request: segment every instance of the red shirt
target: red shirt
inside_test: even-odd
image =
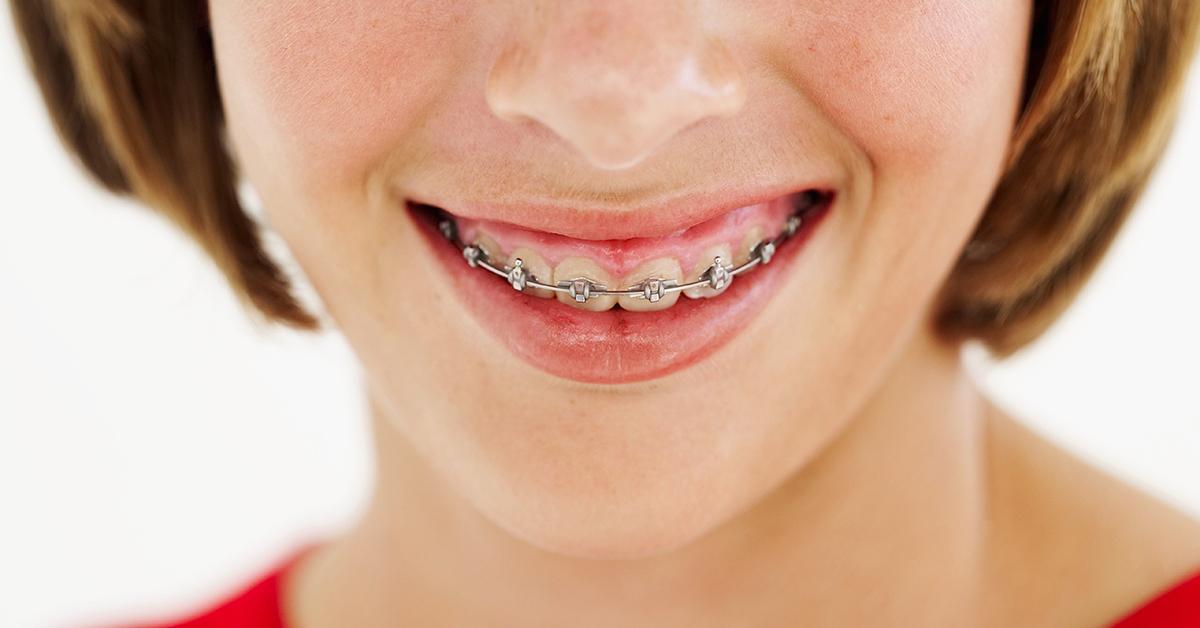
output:
[[[1114,624],[1112,628],[1153,628],[1170,627],[1175,628],[1200,627],[1200,569],[1189,577],[1185,578],[1163,592],[1141,607]]]
[[[273,571],[240,593],[207,612],[181,623],[168,625],[162,628],[286,628],[281,612],[280,585],[281,578],[295,561],[293,560],[279,569]],[[1193,574],[1178,582],[1114,624],[1111,628],[1200,628],[1200,569]]]
[[[243,590],[198,615],[177,623],[170,623],[148,628],[287,628],[282,615],[281,592],[281,581],[302,554],[297,554]]]

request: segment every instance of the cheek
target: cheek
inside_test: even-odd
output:
[[[876,165],[903,164],[914,168],[932,165],[970,147],[984,133],[1010,129],[1009,105],[1018,95],[1028,27],[1027,1],[991,2],[962,2],[958,0],[822,1],[809,4],[791,20],[794,45],[789,52],[794,72],[825,115],[863,149]]]
[[[400,139],[415,125],[421,111],[437,99],[456,60],[455,39],[447,34],[452,28],[461,32],[466,16],[456,7],[465,3],[379,0],[359,0],[353,3],[328,0],[214,0],[211,4],[212,25],[222,90],[230,128],[243,157],[270,161],[271,167],[285,170],[293,181],[310,186],[360,182],[364,172],[393,151]]]
[[[1001,2],[962,2],[958,0],[826,1],[810,23],[798,17],[794,72],[819,111],[860,150],[870,168],[863,212],[856,212],[846,251],[848,268],[854,268],[855,303],[892,299],[891,307],[912,310],[937,288],[984,209],[1004,163],[1022,90],[1030,9],[1028,0]]]
[[[842,343],[822,346],[826,355],[835,356],[847,346],[853,358],[832,358],[844,368],[870,371],[861,356],[885,356],[923,320],[993,190],[1005,160],[1022,89],[1029,13],[1029,0],[1005,2],[962,2],[958,0],[826,0],[802,4],[813,13],[796,12],[791,24],[790,49],[785,51],[788,75],[821,118],[852,146],[862,162],[837,223],[838,243],[830,254],[831,291],[813,321],[830,311],[843,311],[846,327],[828,332],[843,336]]]

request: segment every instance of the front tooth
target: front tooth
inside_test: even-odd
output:
[[[712,265],[715,257],[720,257],[723,265],[727,267],[731,266],[731,248],[728,244],[712,245],[703,250],[691,272],[687,276],[687,282],[696,281]],[[729,283],[722,290],[718,291],[707,285],[690,288],[684,291],[685,295],[692,299],[709,298],[720,294],[728,287]]]
[[[523,266],[530,275],[540,283],[554,285],[553,272],[550,266],[540,254],[526,247],[518,247],[508,255],[507,264],[510,268],[514,265],[515,259],[520,258]],[[551,290],[526,287],[524,293],[541,298],[550,299],[556,294]]]
[[[554,283],[569,281],[578,278],[585,278],[602,285],[608,289],[612,289],[615,284],[611,275],[601,268],[597,263],[590,259],[581,257],[568,257],[559,262],[553,271]],[[590,297],[584,302],[577,302],[566,292],[556,292],[556,297],[559,301],[578,308],[594,311],[605,311],[615,306],[618,298],[612,295]]]
[[[623,279],[622,288],[635,287],[644,280],[652,277],[664,280],[671,280],[681,284],[683,276],[680,263],[675,258],[656,258],[642,263]],[[652,311],[665,309],[671,307],[678,300],[680,292],[665,293],[657,302],[652,302],[644,298],[637,298],[625,296],[618,297],[618,303],[623,309],[633,311]]]
[[[765,239],[764,235],[765,231],[762,227],[755,225],[745,235],[734,258],[734,266],[740,265],[749,260],[753,251],[755,246],[761,241]]]

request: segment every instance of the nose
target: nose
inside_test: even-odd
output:
[[[727,47],[706,33],[695,0],[537,0],[513,30],[489,72],[484,95],[493,113],[507,120],[533,120],[550,129],[597,167],[621,170],[637,164],[677,133],[704,118],[733,115],[741,109],[746,99],[745,79]]]

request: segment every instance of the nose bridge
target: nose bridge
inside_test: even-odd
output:
[[[505,119],[532,119],[552,130],[598,167],[616,169],[633,166],[682,129],[705,117],[733,115],[745,101],[745,82],[740,70],[723,44],[705,33],[696,0],[538,0],[535,9],[524,15],[494,63],[487,79],[486,98],[493,112]]]

